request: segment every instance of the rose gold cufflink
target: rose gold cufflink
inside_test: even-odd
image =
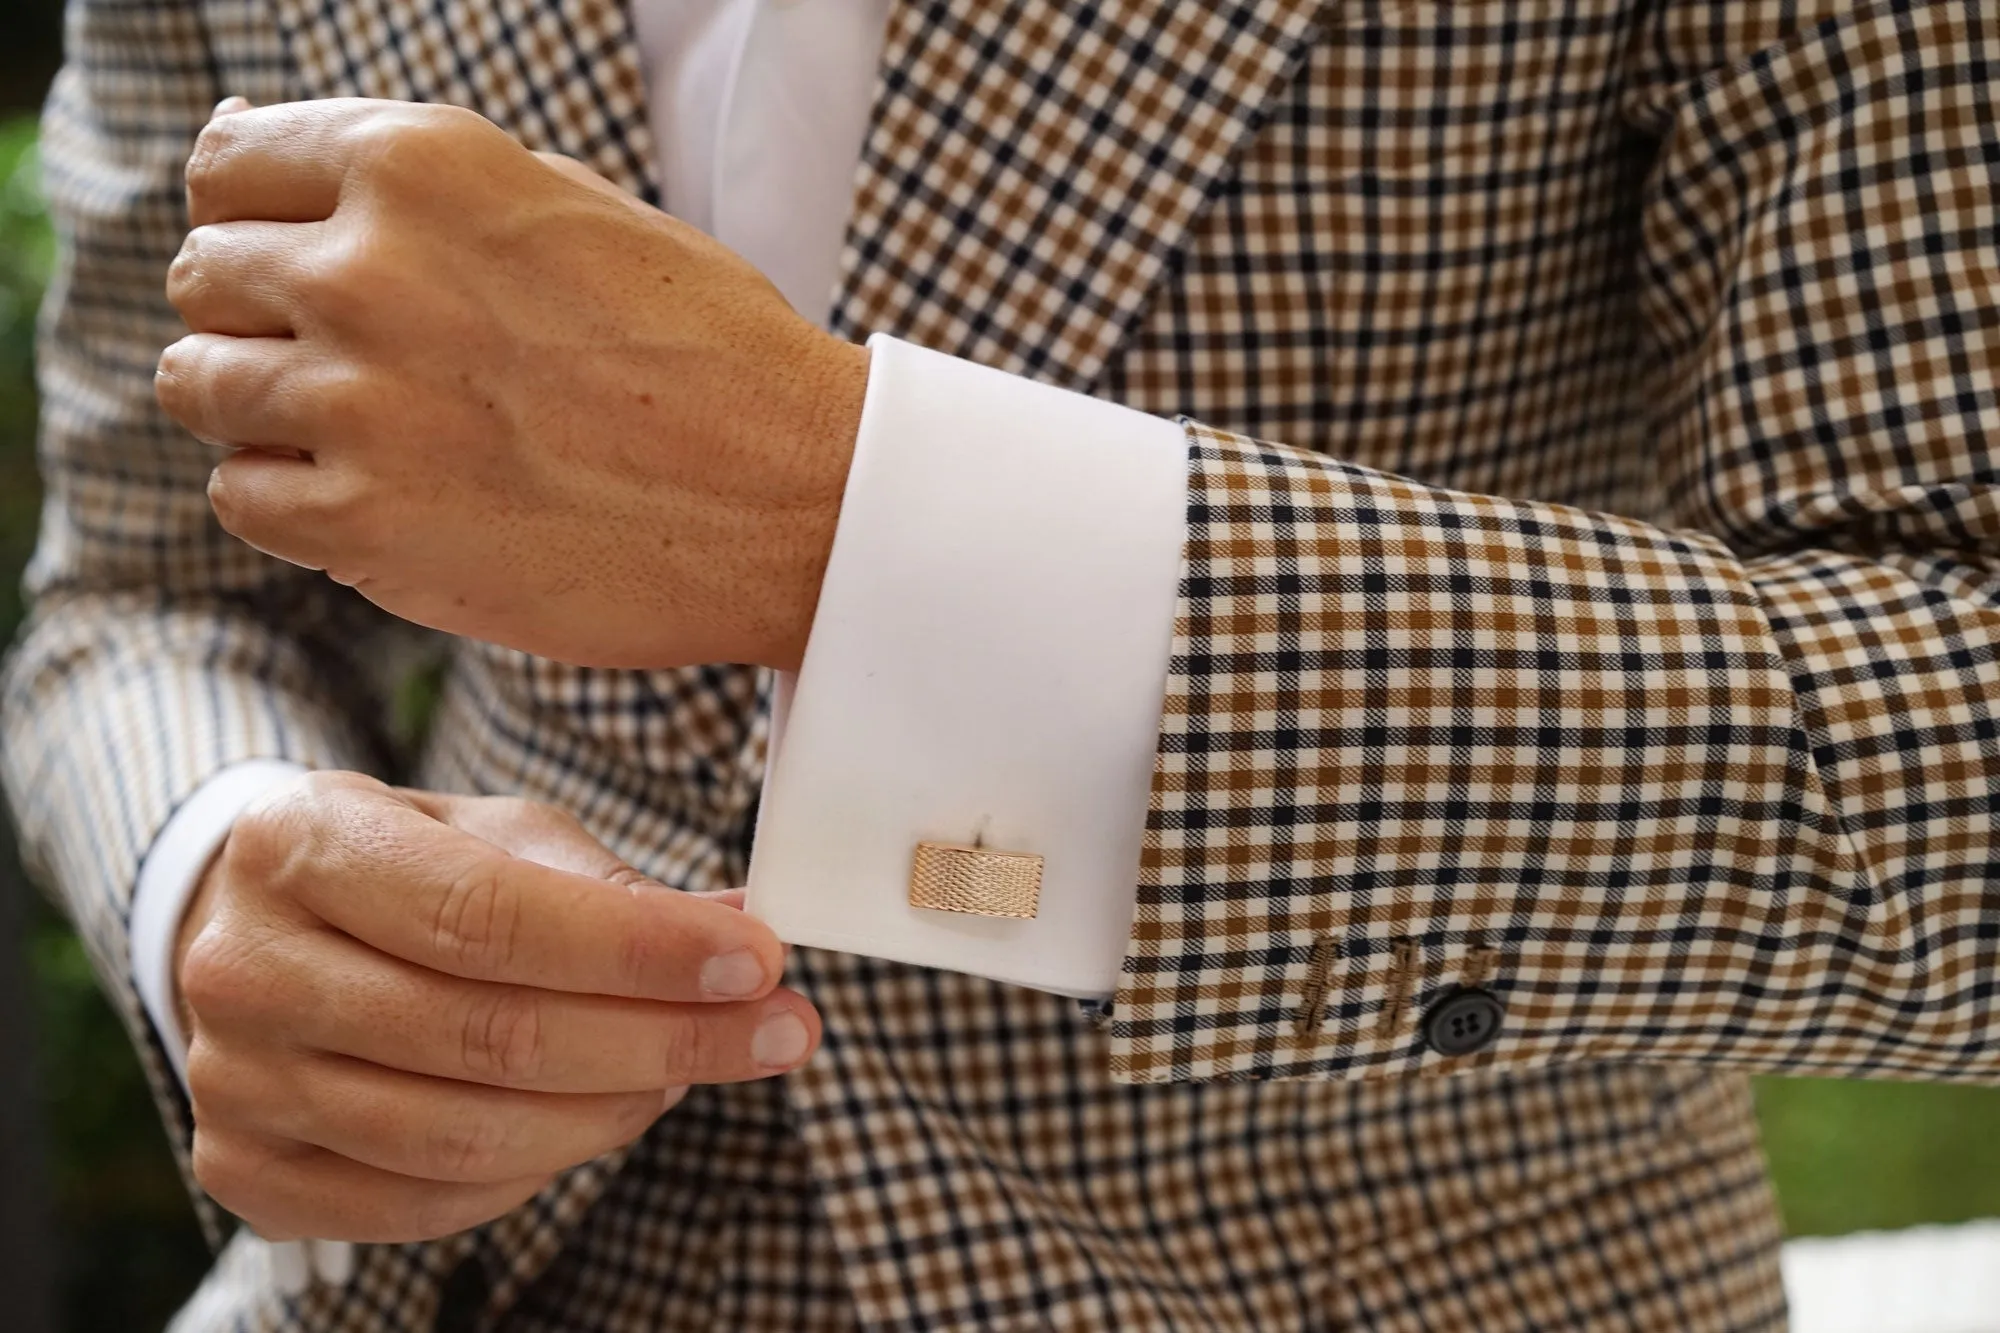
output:
[[[1038,855],[1005,852],[954,844],[923,842],[916,845],[909,887],[910,905],[933,910],[1002,918],[1033,919],[1037,914],[1044,858]]]

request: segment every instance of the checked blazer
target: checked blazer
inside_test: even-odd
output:
[[[1119,991],[1098,1010],[959,976],[801,949],[792,976],[828,1018],[822,1055],[785,1080],[698,1092],[633,1147],[569,1173],[512,1216],[435,1244],[363,1248],[352,1280],[284,1298],[257,1241],[233,1239],[182,1326],[205,1329],[1749,1330],[1783,1326],[1776,1227],[1743,1075],[1751,1070],[1999,1082],[2000,495],[2000,11],[1980,0],[906,0],[894,6],[831,322],[846,337],[881,332],[1190,423],[1186,553],[1134,928]],[[26,845],[77,921],[148,1062],[177,1143],[188,1119],[129,984],[125,915],[137,864],[175,804],[224,763],[257,755],[402,772],[421,786],[522,794],[566,806],[636,866],[688,889],[741,881],[765,746],[767,682],[747,668],[594,672],[458,642],[428,737],[402,753],[381,694],[406,634],[335,588],[224,538],[203,503],[207,456],[152,404],[153,359],[179,327],[159,289],[183,230],[179,171],[212,102],[354,94],[458,102],[645,195],[654,174],[628,17],[616,0],[72,0],[69,56],[47,116],[46,177],[66,247],[44,342],[46,523],[31,578],[37,609],[6,677],[5,772]],[[1498,1041],[1457,1060],[1432,1050],[1419,1020],[1451,987],[1476,982],[1506,1005]]]

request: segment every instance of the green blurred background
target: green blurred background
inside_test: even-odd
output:
[[[25,888],[0,825],[0,891],[14,895],[25,938],[39,1131],[44,1140],[42,1183],[17,1178],[0,1188],[45,1194],[49,1221],[36,1241],[52,1259],[58,1327],[78,1333],[157,1329],[195,1282],[207,1259],[123,1031],[98,996],[81,949],[54,911]],[[2000,1215],[2000,1089],[1766,1080],[1758,1088],[1767,1144],[1790,1232],[1808,1236]],[[0,643],[10,637],[19,617],[18,572],[32,545],[37,502],[33,460],[32,316],[53,259],[53,247],[36,193],[34,111],[56,59],[55,0],[11,0],[4,51],[0,51]],[[0,1088],[18,1076],[13,1069],[0,1069]]]

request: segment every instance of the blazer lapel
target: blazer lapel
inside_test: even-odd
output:
[[[1072,388],[1089,389],[1179,248],[1190,224],[1221,182],[1269,96],[1291,75],[1314,33],[1324,0],[900,0],[892,12],[873,123],[865,142],[832,327],[856,340],[878,331]]]
[[[295,70],[299,97],[355,96],[456,104],[481,112],[535,150],[567,153],[649,201],[659,197],[640,61],[624,0],[271,0]]]

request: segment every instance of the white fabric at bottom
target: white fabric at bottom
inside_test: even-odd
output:
[[[1782,1262],[1794,1333],[2000,1333],[2000,1219],[1951,1227],[1924,1227],[1895,1232],[1795,1240],[1786,1244]]]

